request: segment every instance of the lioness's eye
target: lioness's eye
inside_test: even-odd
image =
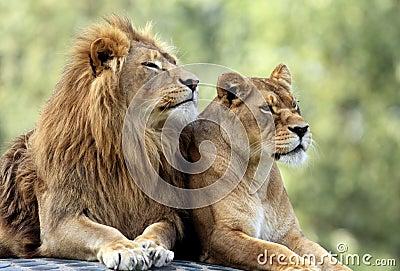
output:
[[[158,69],[159,71],[160,67],[158,65],[153,62],[144,62],[140,64],[147,67],[149,68],[156,69]]]
[[[264,105],[260,106],[259,107],[260,111],[263,113],[267,113],[269,112],[274,113],[272,107],[267,104]]]

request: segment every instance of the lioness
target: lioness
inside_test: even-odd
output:
[[[176,186],[182,186],[182,175],[171,169],[163,157],[159,142],[163,122],[173,111],[176,121],[195,119],[197,115],[196,105],[198,79],[192,74],[178,67],[174,56],[168,52],[166,47],[149,33],[151,27],[141,30],[135,29],[127,18],[112,16],[105,23],[92,25],[78,37],[72,49],[71,57],[53,94],[42,111],[36,126],[32,131],[19,137],[0,160],[0,257],[31,257],[35,256],[68,258],[87,260],[99,260],[109,268],[121,270],[141,270],[170,263],[175,255],[170,250],[182,233],[182,223],[175,209],[164,206],[148,198],[137,186],[129,173],[124,160],[123,151],[127,151],[135,159],[134,170],[141,171],[147,155],[164,180]],[[147,126],[141,131],[141,127],[129,127],[134,136],[136,132],[146,134],[146,151],[129,141],[126,150],[122,149],[122,133],[124,120],[129,104],[142,86],[162,72],[165,80],[150,84],[153,88],[144,94],[147,104],[154,109]]]
[[[269,78],[244,78],[234,73],[228,73],[221,76],[218,81],[217,90],[218,95],[213,101],[200,115],[200,120],[195,124],[196,128],[189,154],[191,160],[195,162],[205,158],[214,159],[212,166],[202,173],[189,175],[188,186],[193,189],[200,189],[214,184],[217,180],[228,186],[237,183],[236,187],[221,200],[205,207],[193,210],[194,224],[201,243],[202,251],[201,260],[209,263],[218,264],[249,270],[321,270],[350,270],[339,263],[335,265],[329,262],[337,262],[322,247],[304,237],[284,187],[279,170],[274,160],[294,164],[302,163],[306,157],[305,152],[313,142],[308,122],[301,116],[295,97],[291,92],[291,75],[286,65],[278,65]],[[315,255],[318,267],[301,257],[307,254]],[[244,128],[248,141],[248,146],[239,134],[240,122]],[[211,141],[217,150],[207,149],[206,144],[200,148],[200,144],[205,141]],[[207,198],[213,198],[213,193],[228,192],[221,189],[207,193]],[[262,161],[261,154],[269,153],[268,162]],[[271,167],[270,173],[263,179],[259,179],[263,171],[268,172]],[[233,128],[230,132],[220,126],[221,123]],[[237,166],[229,168],[232,158],[240,160],[234,162]],[[244,160],[246,150],[249,150],[248,161]],[[240,170],[248,162],[241,176]],[[261,142],[268,139],[275,142]],[[211,122],[206,119],[218,120]],[[232,137],[228,138],[229,132]]]

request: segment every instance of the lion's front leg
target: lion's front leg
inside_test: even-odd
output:
[[[171,249],[175,243],[177,233],[174,225],[166,221],[162,221],[152,224],[146,228],[142,234],[135,239],[135,241],[148,249],[151,253],[151,259],[154,266],[159,267],[163,266],[172,262],[174,257],[174,253],[168,249]]]
[[[78,216],[65,218],[61,223],[51,228],[44,226],[41,227],[41,234],[42,244],[40,248],[40,252],[41,256],[50,257],[67,258],[85,260],[98,260],[109,268],[117,270],[145,270],[151,268],[152,262],[148,250],[137,242],[129,240],[120,232],[114,228],[93,222],[85,216],[80,215]],[[48,222],[43,225],[49,225]]]

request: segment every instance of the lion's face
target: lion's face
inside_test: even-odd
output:
[[[291,92],[291,77],[288,68],[284,65],[279,65],[272,73],[270,78],[244,78],[237,74],[231,73],[222,75],[219,80],[218,95],[222,103],[229,107],[240,119],[241,123],[245,126],[250,145],[257,148],[262,145],[262,141],[269,141],[274,140],[275,146],[273,151],[267,150],[269,153],[273,152],[274,159],[293,165],[299,164],[304,162],[307,156],[305,152],[310,146],[312,142],[312,136],[308,124],[300,114],[300,110],[297,104],[297,100]],[[266,142],[263,146],[270,147],[271,145]],[[273,119],[274,127],[270,126]],[[276,132],[272,137],[271,132]]]
[[[194,119],[197,115],[196,107],[198,98],[198,90],[197,86],[199,82],[196,76],[176,65],[176,59],[169,54],[154,46],[140,42],[132,41],[130,49],[121,72],[120,81],[120,87],[126,94],[128,104],[137,95],[140,90],[145,99],[153,102],[154,110],[152,114],[153,119],[158,119],[152,123],[156,126],[162,126],[163,121],[174,111],[179,111],[180,116],[185,119]]]

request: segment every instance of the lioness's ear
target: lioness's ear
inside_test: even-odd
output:
[[[283,64],[280,64],[274,69],[270,76],[270,79],[286,89],[286,90],[291,91],[291,82],[292,84],[291,74],[287,66]]]
[[[229,107],[233,105],[237,105],[242,102],[245,98],[251,91],[251,85],[248,79],[243,77],[236,73],[227,73],[222,75],[218,78],[217,87],[217,91],[218,97],[221,101],[221,103]]]
[[[90,63],[95,77],[99,76],[103,70],[111,69],[112,71],[117,72],[120,70],[122,65],[121,60],[128,52],[129,48],[129,43],[126,38],[120,37],[121,38],[114,37],[114,39],[107,37],[103,37],[97,39],[91,43],[90,48]]]

